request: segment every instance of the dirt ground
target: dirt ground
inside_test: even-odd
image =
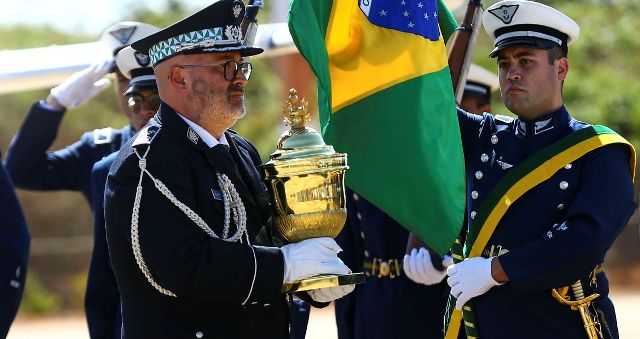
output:
[[[41,318],[18,318],[14,323],[6,339],[37,339],[41,338],[52,339],[85,339],[89,338],[84,318],[81,314],[55,317]],[[640,294],[640,290],[634,291],[613,291],[611,296],[616,306],[621,339],[631,339],[640,338]],[[313,309],[311,315],[306,338],[311,339],[337,339],[333,310],[333,306],[321,310]]]

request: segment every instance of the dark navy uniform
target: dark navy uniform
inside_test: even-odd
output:
[[[12,183],[3,166],[0,165],[0,338],[5,338],[17,312],[24,288],[25,278],[27,270],[28,253],[30,238],[23,214],[17,199]]]
[[[103,206],[102,201],[106,171],[101,185],[96,185],[100,192],[92,192],[91,171],[95,162],[112,153],[119,150],[122,145],[134,135],[134,131],[129,125],[121,129],[104,128],[84,133],[79,141],[60,150],[47,152],[54,140],[65,111],[49,109],[40,102],[36,102],[31,108],[20,130],[11,143],[6,161],[7,170],[19,188],[48,191],[57,190],[71,190],[80,191],[88,200],[93,211],[102,213]],[[119,298],[111,299],[117,288],[110,269],[104,227],[94,228],[94,249],[89,270],[85,299],[85,312],[87,317],[89,331],[92,338],[119,338],[120,319],[113,306],[119,308]]]
[[[352,191],[347,189],[347,208],[349,212],[345,227],[336,240],[343,250],[339,257],[355,272],[365,272],[368,281],[364,284],[357,286],[353,293],[335,301],[339,339],[359,338],[435,338],[442,337],[444,311],[449,288],[445,281],[436,285],[428,286],[415,283],[407,278],[402,271],[402,263],[409,234],[405,228],[365,199]]]
[[[96,207],[93,211],[93,222],[94,248],[92,254],[85,296],[85,305],[87,319],[91,338],[121,338],[121,316],[120,297],[116,280],[112,268],[107,246],[104,213],[104,196],[105,184],[110,167],[117,155],[116,151],[94,164],[91,174],[92,188],[92,199],[91,204]]]
[[[480,338],[584,338],[585,333],[579,313],[561,304],[552,297],[551,289],[567,286],[581,279],[586,294],[599,293],[600,297],[594,301],[604,328],[614,338],[618,337],[613,305],[608,297],[608,283],[604,273],[597,273],[592,281],[590,275],[604,260],[606,252],[625,225],[636,207],[632,197],[634,189],[629,166],[630,152],[627,145],[614,144],[589,152],[577,161],[568,164],[549,179],[532,189],[512,205],[499,223],[485,250],[484,257],[500,255],[500,261],[510,280],[503,285],[494,287],[484,294],[472,299]],[[568,135],[589,125],[576,120],[563,107],[557,111],[532,121],[490,115],[476,116],[459,111],[459,118],[467,170],[467,218],[470,224],[478,209],[497,182],[515,166],[539,150]]]
[[[87,200],[91,201],[91,185],[90,180],[91,168],[95,162],[116,151],[130,138],[136,133],[129,125],[121,129],[104,128],[84,133],[79,141],[62,149],[51,152],[46,152],[54,140],[65,111],[48,109],[42,102],[36,102],[32,106],[20,130],[14,138],[9,148],[5,164],[8,172],[17,187],[25,189],[49,191],[54,190],[72,190],[82,192]]]
[[[257,151],[248,141],[230,132],[224,133],[231,149],[221,144],[210,149],[171,108],[163,104],[159,112],[137,136],[122,148],[110,170],[105,191],[105,213],[108,247],[122,299],[123,338],[287,338],[289,334],[289,312],[285,297],[281,292],[284,270],[282,253],[278,248],[254,246],[269,243],[271,213],[267,190],[258,171],[260,161]],[[141,170],[134,149],[142,154],[148,150],[146,161],[147,170],[166,185],[176,198],[197,213],[217,235],[221,235],[224,222],[224,206],[223,197],[216,177],[218,173],[227,175],[233,183],[246,209],[248,234],[253,247],[237,242],[228,242],[210,236],[156,189],[148,176],[143,179],[138,231],[141,253],[151,276],[160,287],[175,293],[176,298],[163,294],[150,283],[139,267],[132,250],[132,211]]]

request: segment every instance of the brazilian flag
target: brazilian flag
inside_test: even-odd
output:
[[[446,253],[457,236],[462,225],[465,202],[464,162],[454,98],[444,41],[456,28],[455,20],[441,0],[292,0],[289,15],[289,28],[295,43],[317,77],[321,129],[326,142],[333,145],[337,151],[348,153],[350,169],[346,176],[346,184],[415,234],[442,255]]]

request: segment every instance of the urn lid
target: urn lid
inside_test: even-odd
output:
[[[282,107],[282,114],[286,125],[291,127],[288,131],[284,132],[278,139],[277,150],[270,155],[271,161],[300,158],[321,155],[328,155],[336,153],[331,145],[326,145],[320,134],[312,128],[306,127],[305,123],[310,120],[310,114],[308,110],[308,103],[304,98],[300,99],[297,94],[296,90],[292,88],[289,92],[289,97],[286,104]]]

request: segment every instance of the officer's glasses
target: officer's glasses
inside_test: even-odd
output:
[[[146,104],[149,109],[155,112],[159,109],[161,100],[158,94],[153,94],[148,96],[134,95],[129,96],[127,102],[129,110],[133,113],[138,113],[142,110],[143,104],[147,103]]]
[[[189,64],[179,65],[176,66],[180,67],[188,68],[193,67],[222,67],[224,72],[224,80],[230,81],[236,79],[238,72],[241,71],[245,79],[249,80],[252,72],[252,67],[251,63],[246,62],[238,63],[235,61],[231,60],[222,64],[204,65]]]

